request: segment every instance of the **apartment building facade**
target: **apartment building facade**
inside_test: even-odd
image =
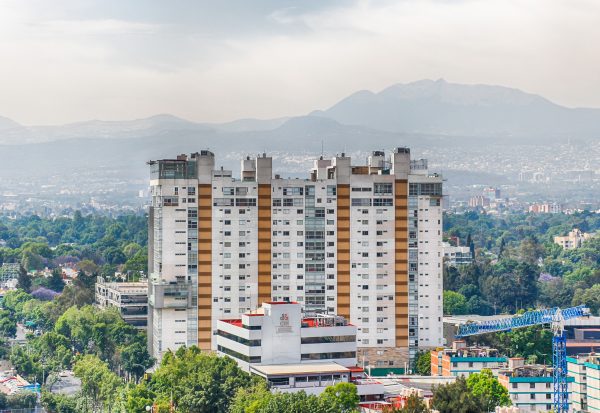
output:
[[[442,176],[428,173],[426,160],[411,161],[409,148],[398,148],[388,155],[380,151],[373,152],[365,164],[356,166],[343,154],[332,159],[316,159],[308,179],[285,179],[273,174],[272,159],[265,155],[241,160],[241,177],[235,180],[231,171],[215,168],[215,155],[206,151],[176,158],[150,162],[152,201],[149,229],[149,347],[154,356],[183,345],[197,344],[204,349],[216,349],[217,320],[236,318],[270,301],[295,301],[301,304],[305,312],[338,314],[357,326],[359,357],[372,364],[401,367],[421,347],[435,347],[442,344]]]
[[[452,376],[460,376],[467,377],[472,374],[481,372],[482,369],[490,369],[494,375],[497,375],[499,370],[506,366],[507,359],[499,354],[498,350],[490,347],[467,346],[465,341],[461,340],[456,340],[453,344],[452,348],[442,349],[436,349],[431,351],[431,376],[443,376],[447,377]]]
[[[600,412],[600,356],[592,352],[587,354],[580,354],[571,357],[567,357],[567,366],[569,378],[573,380],[572,385],[572,404],[574,412]]]
[[[513,406],[517,407],[524,412],[548,412],[553,410],[553,372],[552,368],[544,365],[526,365],[524,358],[510,358],[508,361],[508,368],[500,370],[498,377],[500,384],[506,388],[508,392]],[[572,399],[571,395],[573,383],[573,377],[567,377],[568,393],[568,411],[571,411]]]

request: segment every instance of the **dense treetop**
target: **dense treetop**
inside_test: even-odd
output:
[[[114,218],[98,215],[83,216],[77,211],[72,218],[64,217],[50,219],[33,216],[23,217],[13,220],[0,216],[0,240],[5,240],[6,246],[0,248],[0,262],[19,262],[27,271],[40,270],[45,267],[54,268],[66,263],[78,263],[78,267],[89,273],[97,273],[109,278],[116,270],[136,272],[147,271],[147,217],[139,215],[125,215]]]
[[[574,228],[593,233],[600,230],[600,215],[586,212],[571,215],[559,214],[517,214],[502,216],[492,216],[470,212],[462,215],[446,215],[444,225],[446,237],[456,236],[464,240],[471,237],[476,253],[473,265],[446,268],[444,275],[444,313],[449,314],[476,314],[514,313],[520,310],[541,307],[558,306],[567,307],[572,305],[587,304],[595,315],[600,308],[599,288],[596,284],[600,282],[600,236],[585,242],[581,248],[566,251],[552,242],[555,235],[565,235]]]

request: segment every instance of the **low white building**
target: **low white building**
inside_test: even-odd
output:
[[[95,301],[98,306],[102,308],[116,307],[119,311],[124,321],[131,325],[141,329],[146,329],[148,317],[148,285],[146,280],[137,282],[106,282],[103,278],[98,277],[95,287]]]
[[[473,257],[470,248],[467,246],[453,246],[446,242],[442,242],[442,246],[444,257],[444,263],[448,266],[467,265],[473,263]]]
[[[338,316],[321,314],[303,317],[300,304],[293,302],[267,302],[259,309],[242,315],[241,319],[227,319],[217,321],[217,346],[218,354],[232,357],[242,369],[266,379],[271,388],[281,391],[304,391],[314,394],[320,393],[328,386],[342,382],[351,382],[357,385],[357,390],[362,400],[378,400],[383,397],[384,385],[376,381],[364,378],[363,369],[356,366],[356,326],[349,324],[345,318]]]

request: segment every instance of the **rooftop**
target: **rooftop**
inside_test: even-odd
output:
[[[241,319],[221,319],[223,320],[219,320],[219,321],[234,325],[234,326],[238,327],[242,327],[242,323]]]
[[[333,362],[328,362],[324,363],[312,363],[294,364],[272,365],[255,365],[251,366],[251,369],[266,376],[287,375],[312,374],[329,373],[350,373],[350,369]]]
[[[344,317],[338,316],[312,316],[314,317],[303,318],[301,322],[301,327],[304,328],[331,327],[338,326],[352,326]],[[218,321],[220,321],[233,325],[237,327],[243,327],[243,323],[241,319],[222,319]],[[249,313],[245,316],[264,316],[264,314],[260,313]]]
[[[504,369],[499,371],[499,374],[509,377],[551,377],[553,369],[548,366],[535,364],[533,365],[528,365],[512,368],[514,369]]]
[[[106,282],[103,278],[99,277],[96,285],[116,290],[122,293],[127,293],[131,294],[136,293],[143,294],[147,294],[148,289],[148,285],[147,280],[144,280],[136,282]]]
[[[444,349],[443,353],[452,357],[464,357],[462,358],[471,357],[502,357],[500,353],[497,349],[489,347],[471,346],[456,349],[450,348]]]
[[[302,328],[322,327],[343,326],[350,326],[351,324],[344,317],[340,316],[321,314],[315,314],[308,317],[302,319]]]

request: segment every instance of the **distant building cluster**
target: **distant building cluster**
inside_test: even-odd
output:
[[[536,203],[529,206],[528,211],[532,213],[545,213],[554,214],[562,212],[562,206],[559,204],[554,202],[550,203],[546,202],[547,203]]]
[[[585,233],[576,228],[571,231],[565,236],[554,236],[554,243],[560,246],[565,250],[574,249],[581,247],[584,242],[594,237],[596,235],[588,233]]]
[[[490,214],[499,214],[514,210],[521,208],[520,204],[515,202],[515,201],[505,197],[503,198],[500,188],[494,187],[484,187],[479,194],[473,195],[469,198],[464,207],[468,210],[475,210],[484,211]]]

